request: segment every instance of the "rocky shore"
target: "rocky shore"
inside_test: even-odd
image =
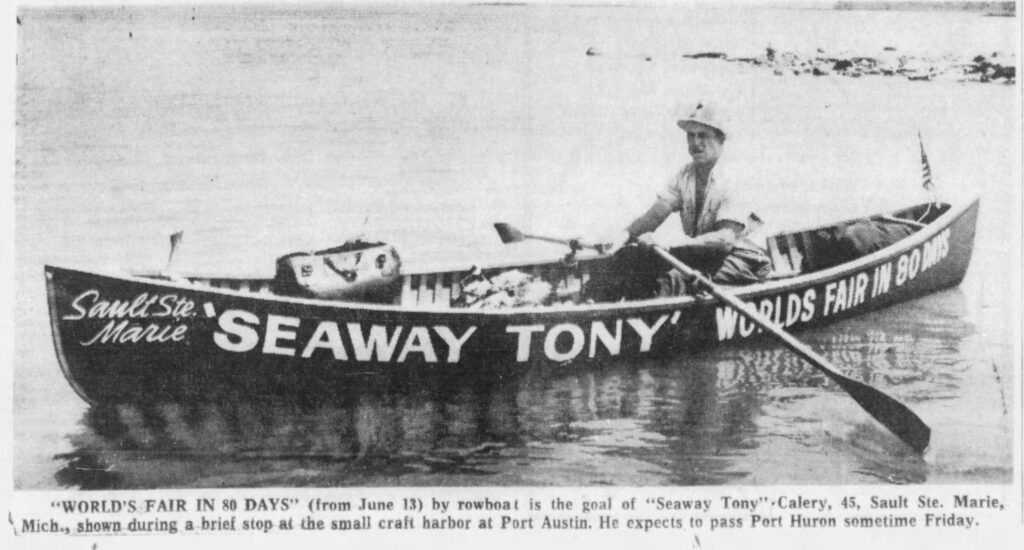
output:
[[[821,49],[811,56],[788,51],[778,52],[769,45],[762,56],[750,57],[733,57],[721,52],[701,52],[682,55],[686,58],[697,59],[713,59],[762,67],[772,70],[778,76],[802,75],[825,76],[832,75],[856,78],[867,76],[899,77],[917,81],[946,80],[965,82],[1015,84],[1015,55],[996,52],[975,55],[967,58],[950,55],[937,58],[920,57],[902,54],[892,47],[886,47],[879,54],[870,56],[840,55],[830,54]]]

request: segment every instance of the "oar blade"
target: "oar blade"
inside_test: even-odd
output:
[[[523,232],[507,223],[498,222],[498,223],[493,224],[503,244],[507,244],[516,242],[520,242],[526,239],[526,236]]]
[[[924,421],[905,405],[877,389],[847,377],[837,376],[826,370],[822,370],[826,375],[845,390],[861,407],[880,423],[914,450],[919,453],[923,453],[930,443],[931,429]]]

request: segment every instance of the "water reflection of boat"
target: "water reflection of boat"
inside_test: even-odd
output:
[[[252,400],[244,389],[220,395],[217,401],[103,404],[89,408],[57,475],[62,484],[90,488],[227,486],[432,484],[433,476],[443,473],[446,484],[719,484],[745,479],[760,467],[752,458],[766,441],[819,438],[815,420],[800,405],[840,391],[813,369],[792,359],[788,353],[750,343],[680,359],[601,363],[587,368],[503,365],[472,373],[444,371],[362,375],[338,390]],[[863,366],[861,376],[917,395],[942,394],[955,379],[963,361],[953,352],[971,326],[950,316],[935,322],[933,315],[911,315],[901,330],[876,331],[870,317],[806,334],[807,340],[830,356]],[[855,424],[848,430],[861,447],[855,453],[866,476],[913,481],[923,477],[920,461],[883,447],[886,436],[868,425]],[[946,357],[948,366],[935,368],[934,357]],[[961,296],[954,290],[944,301]]]

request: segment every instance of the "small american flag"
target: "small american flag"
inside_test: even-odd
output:
[[[919,141],[921,153],[922,175],[922,187],[929,192],[934,192],[934,187],[931,175],[930,165],[923,145],[923,141],[919,131]]]

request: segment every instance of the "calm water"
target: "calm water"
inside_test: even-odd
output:
[[[1019,197],[1013,170],[1019,151],[1013,87],[888,79],[780,78],[754,68],[680,58],[696,50],[751,54],[765,48],[874,55],[887,45],[912,55],[972,55],[1016,50],[1014,20],[949,14],[664,8],[458,7],[180,8],[23,9],[18,40],[16,235],[15,483],[21,488],[231,486],[802,484],[877,483],[1006,483],[1012,480],[1014,280],[1019,276]],[[44,262],[100,268],[162,267],[169,232],[186,230],[179,270],[272,273],[274,258],[289,251],[330,246],[360,232],[394,243],[409,263],[470,256],[486,259],[504,255],[490,224],[503,218],[543,233],[574,234],[620,226],[647,205],[660,183],[685,160],[684,142],[669,118],[677,101],[712,96],[731,108],[734,122],[728,149],[765,218],[780,228],[888,209],[921,200],[917,131],[923,132],[938,186],[948,199],[981,194],[982,213],[971,271],[960,287],[800,336],[838,365],[906,402],[933,427],[932,448],[922,457],[909,454],[842,393],[774,344],[751,344],[678,359],[575,369],[500,369],[354,380],[352,391],[327,400],[87,407],[62,378],[50,342],[42,273]]]

